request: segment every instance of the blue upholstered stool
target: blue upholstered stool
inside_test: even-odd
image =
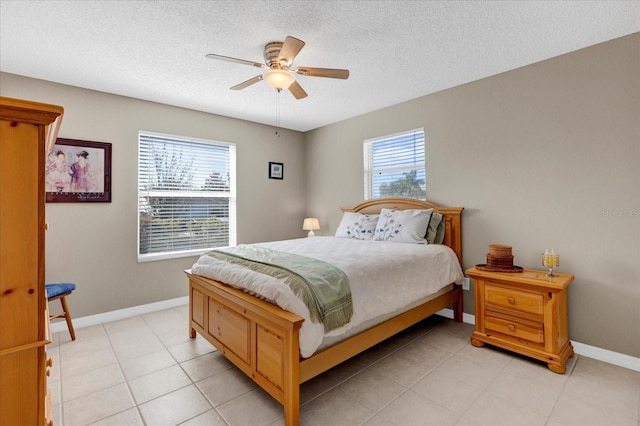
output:
[[[62,307],[62,313],[50,316],[50,319],[60,318],[64,317],[68,326],[72,341],[75,340],[75,334],[71,318],[66,301],[65,297],[71,294],[76,289],[76,285],[72,283],[53,283],[51,284],[46,284],[45,287],[47,294],[47,298],[50,303],[53,300],[60,299]]]

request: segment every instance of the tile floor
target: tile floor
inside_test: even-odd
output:
[[[468,426],[525,425],[570,426],[639,425],[640,393],[640,373],[577,355],[569,361],[567,375],[558,375],[548,370],[545,365],[495,349],[472,347],[468,340],[474,327],[435,316],[301,386],[301,425],[463,425]],[[188,305],[175,308],[76,330],[77,340],[72,343],[67,332],[56,333],[47,350],[55,363],[49,381],[52,392],[55,425],[73,426],[80,425],[151,425],[283,425],[283,411],[280,405],[240,373],[202,338],[188,339]]]

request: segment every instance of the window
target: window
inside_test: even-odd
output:
[[[235,144],[153,133],[141,131],[138,136],[138,206],[139,216],[138,239],[138,261],[188,256],[205,252],[212,248],[236,245],[236,206],[235,175],[236,151]]]
[[[422,128],[406,132],[377,138],[369,139],[364,141],[364,165],[365,199],[377,198],[391,196],[401,196],[419,199],[426,199],[426,183],[424,130]]]

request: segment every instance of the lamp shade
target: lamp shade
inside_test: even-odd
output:
[[[319,224],[319,222],[317,218],[305,218],[303,222],[303,230],[307,230],[309,231],[308,236],[310,237],[315,235],[314,230],[316,230],[320,229]]]
[[[280,69],[269,69],[262,74],[263,78],[267,83],[271,87],[278,90],[284,90],[288,89],[291,84],[295,81],[295,76],[290,72]]]

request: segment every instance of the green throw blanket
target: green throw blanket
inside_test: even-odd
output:
[[[254,271],[277,278],[289,286],[296,295],[301,295],[303,301],[309,309],[312,320],[323,324],[326,332],[339,327],[350,321],[353,310],[349,281],[343,271],[325,262],[316,259],[251,245],[242,244],[234,247],[212,250],[208,255],[227,262],[244,266]]]

